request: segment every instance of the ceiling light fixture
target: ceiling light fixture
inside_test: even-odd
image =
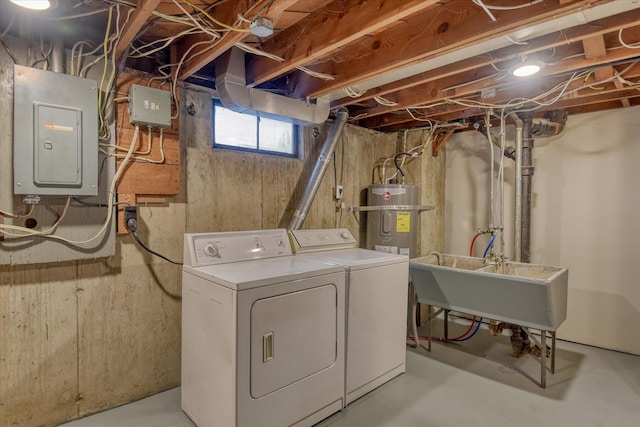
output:
[[[17,5],[28,9],[37,10],[45,10],[51,8],[51,2],[48,0],[9,0],[13,3]]]
[[[516,65],[509,70],[511,74],[517,77],[526,77],[535,74],[544,68],[545,63],[541,61],[529,59],[524,59],[521,63]]]

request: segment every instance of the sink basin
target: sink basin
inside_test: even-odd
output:
[[[439,256],[433,255],[410,260],[410,276],[418,298],[418,302],[538,329],[554,332],[566,318],[567,306],[568,272],[566,268],[507,261],[501,265],[489,264],[480,258],[443,254]]]
[[[437,255],[433,254],[420,258],[413,259],[416,261],[427,264],[439,265],[444,267],[448,267],[466,270],[478,270],[489,265],[480,258],[463,256],[444,254],[439,254]]]

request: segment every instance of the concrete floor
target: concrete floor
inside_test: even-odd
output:
[[[509,355],[510,346],[508,337],[493,337],[485,330],[481,330],[476,337],[463,343],[434,343],[431,354],[424,350],[407,348],[407,372],[358,400],[345,409],[320,423],[316,427],[493,426],[525,427],[530,426],[637,426],[640,415],[640,357],[562,341],[558,341],[556,373],[547,375],[547,389],[538,388],[540,366],[537,358],[527,355],[512,360]],[[180,389],[173,389],[146,399],[66,424],[65,427],[192,427],[195,425],[180,411]],[[452,326],[451,337],[465,326],[461,324]]]

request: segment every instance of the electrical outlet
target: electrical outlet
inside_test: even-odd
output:
[[[341,185],[337,185],[335,191],[335,196],[336,200],[341,200],[343,196],[343,186]]]
[[[125,206],[124,211],[124,223],[126,228],[134,231],[136,230],[129,226],[129,220],[133,220],[136,224],[137,222],[137,206]]]

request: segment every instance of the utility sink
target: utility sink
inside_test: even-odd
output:
[[[568,272],[566,268],[506,261],[499,265],[486,262],[481,258],[444,254],[431,255],[410,260],[410,274],[417,296],[418,302],[444,308],[547,331],[555,331],[566,318],[567,306]]]

